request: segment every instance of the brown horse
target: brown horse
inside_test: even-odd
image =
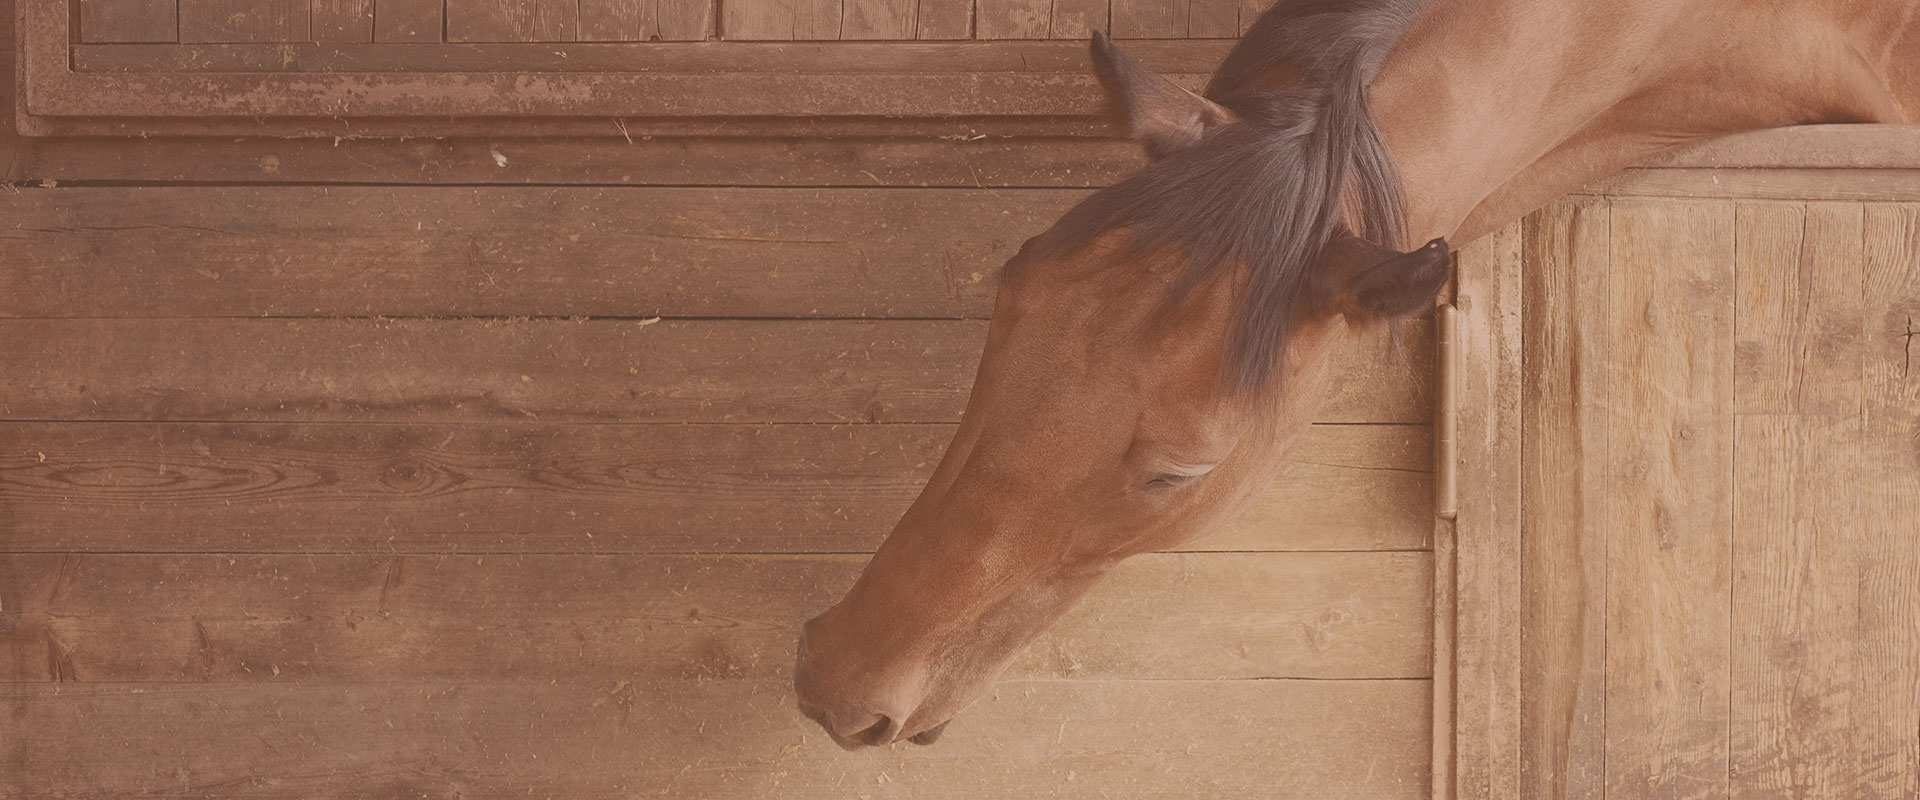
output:
[[[846,598],[804,628],[795,679],[801,707],[845,746],[932,741],[952,716],[982,693],[1022,648],[1123,557],[1183,543],[1225,522],[1272,480],[1333,380],[1329,362],[1354,330],[1426,308],[1447,277],[1446,239],[1472,240],[1585,183],[1676,145],[1739,130],[1814,122],[1900,122],[1920,103],[1920,37],[1909,38],[1918,0],[1279,0],[1234,48],[1201,97],[1148,72],[1096,36],[1093,66],[1151,159],[1140,173],[1091,197],[1027,246],[1006,268],[976,384],[961,425],[936,472]]]

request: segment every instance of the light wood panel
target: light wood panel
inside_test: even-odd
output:
[[[0,517],[8,520],[0,550],[19,552],[686,552],[866,552],[874,548],[919,491],[952,434],[952,425],[841,426],[327,424],[0,423]],[[1424,550],[1431,512],[1428,431],[1422,426],[1314,426],[1302,438],[1286,473],[1243,517],[1187,548],[1219,550]]]
[[[1609,796],[1712,796],[1727,792],[1729,689],[1728,637],[1732,451],[1731,417],[1734,247],[1734,210],[1724,203],[1617,200],[1613,205],[1608,379],[1612,385],[1607,485],[1609,639],[1607,651],[1606,776]]]
[[[374,41],[384,43],[436,43],[444,40],[445,0],[373,0],[375,7]]]
[[[1611,278],[1610,203],[1604,199],[1573,197],[1557,202],[1528,219],[1525,282],[1523,404],[1524,422],[1521,574],[1525,577],[1521,630],[1521,728],[1519,740],[1519,797],[1547,800],[1598,800],[1604,796],[1608,564],[1604,464],[1597,455],[1608,451],[1610,384],[1598,372],[1608,360],[1609,282]]]
[[[0,352],[0,417],[15,420],[60,420],[524,422],[945,422],[958,420],[984,341],[986,322],[925,320],[843,321],[747,320],[397,320],[93,319],[0,321],[0,339],[33,344]],[[1324,422],[1425,422],[1432,381],[1417,362],[1392,359],[1388,331],[1347,342],[1336,368],[1345,376],[1319,415]]]
[[[6,763],[32,766],[6,776],[10,787],[25,795],[116,796],[163,791],[233,797],[344,795],[455,795],[472,798],[681,796],[706,798],[997,797],[1035,794],[1266,798],[1399,800],[1426,797],[1423,765],[1405,757],[1426,747],[1426,681],[1016,681],[1003,684],[955,723],[936,747],[842,753],[792,708],[788,682],[617,681],[474,683],[419,681],[398,683],[193,685],[41,684],[0,686],[11,723],[41,735],[7,738],[0,748]]]
[[[446,40],[452,42],[570,42],[578,39],[579,4],[573,0],[449,0],[446,4]]]
[[[259,556],[41,555],[0,557],[13,633],[0,637],[13,657],[0,661],[0,681],[137,682],[283,682],[412,680],[776,680],[789,677],[799,626],[843,595],[865,565],[866,556]],[[1129,560],[1031,646],[1012,669],[1009,678],[1208,680],[1288,678],[1426,678],[1429,669],[1428,616],[1431,564],[1425,553],[1234,554],[1152,554]]]
[[[312,10],[312,19],[311,23],[313,38],[316,42],[333,42],[366,43],[373,41],[374,9],[372,0],[311,0]]]

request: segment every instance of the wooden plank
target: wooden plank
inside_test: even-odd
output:
[[[1875,797],[1860,785],[1864,744],[1854,715],[1859,668],[1855,661],[1863,571],[1860,549],[1860,418],[1858,412],[1843,415],[1749,414],[1735,417],[1735,432],[1732,697],[1729,769],[1732,797]],[[1773,357],[1788,361],[1802,356],[1784,329]],[[1857,369],[1849,381],[1857,402],[1862,383]],[[1840,386],[1828,386],[1828,396],[1838,395]]]
[[[845,0],[838,38],[850,40],[910,40],[916,37],[919,0]]]
[[[1,316],[524,315],[921,317],[976,318],[990,314],[999,270],[1021,245],[1082,197],[1084,192],[539,188],[286,187],[81,188],[0,194],[0,258],[14,265],[0,307]]]
[[[1188,0],[1111,0],[1111,35],[1117,39],[1154,39],[1185,38],[1187,34]]]
[[[0,321],[0,339],[28,345],[0,350],[0,419],[29,420],[568,422],[945,422],[957,420],[977,365],[986,325],[975,321],[863,321],[441,320],[74,319]],[[1387,330],[1347,344],[1335,369],[1344,376],[1319,415],[1323,422],[1424,422],[1430,406],[1431,378],[1419,363],[1392,360]],[[1415,342],[1431,335],[1424,327],[1410,326]]]
[[[1739,249],[1735,355],[1735,413],[1798,414],[1859,414],[1862,401],[1859,383],[1862,368],[1863,308],[1862,206],[1853,203],[1774,204],[1742,203],[1737,205]]]
[[[441,42],[444,37],[444,0],[373,0],[375,7],[374,41],[382,43],[394,43]]]
[[[707,137],[640,139],[611,148],[607,139],[455,140],[212,140],[192,138],[110,140],[37,138],[18,142],[0,177],[28,195],[42,182],[136,181],[180,183],[318,184],[388,182],[401,178],[416,184],[578,184],[708,186],[789,186],[1038,187],[1096,187],[1121,180],[1142,163],[1139,146],[1131,141],[1061,138],[1012,140],[982,137],[959,141],[899,138],[838,140]],[[9,192],[0,202],[28,200]],[[495,151],[509,163],[500,167]]]
[[[1609,275],[1611,271],[1608,203],[1602,199],[1566,198],[1528,218],[1526,227],[1523,401],[1523,497],[1521,675],[1520,797],[1544,800],[1599,800],[1604,797],[1607,544],[1604,473],[1608,438],[1606,409],[1611,405],[1606,377]]]
[[[971,0],[919,0],[916,10],[916,38],[922,40],[964,40],[973,38],[974,4]]]
[[[1730,554],[1732,447],[1732,347],[1734,306],[1734,214],[1729,203],[1616,200],[1612,207],[1609,352],[1609,460],[1607,465],[1608,597],[1609,622],[1606,671],[1606,777],[1609,796],[1718,797],[1728,793]]]
[[[571,42],[578,40],[579,6],[575,0],[448,0],[446,7],[446,39],[450,42]]]
[[[669,42],[701,42],[716,38],[714,0],[658,0],[659,33],[662,40]]]
[[[287,45],[234,44],[77,46],[74,51],[75,68],[85,72],[348,72],[403,71],[609,72],[841,74],[863,72],[918,74],[989,72],[1084,74],[1090,69],[1084,35],[1075,41],[909,42],[873,43],[770,42],[747,45],[722,42],[679,43],[662,42],[643,49],[603,42],[540,44],[518,43],[467,44],[453,43],[401,48],[368,44],[309,44]],[[1155,71],[1200,77],[1211,72],[1229,49],[1229,41],[1144,41],[1127,44],[1127,53]],[[612,0],[603,0],[600,13],[610,10]]]
[[[1920,685],[1913,677],[1920,674],[1920,548],[1915,545],[1913,520],[1920,520],[1920,365],[1915,364],[1920,328],[1920,207],[1872,205],[1865,210],[1864,234],[1866,338],[1863,343],[1863,440],[1855,475],[1860,482],[1861,526],[1856,536],[1862,563],[1855,655],[1856,677],[1853,739],[1862,755],[1859,787],[1866,796],[1898,796],[1920,793]]]
[[[790,0],[792,8],[791,38],[795,40],[808,40],[829,41],[841,39],[844,22],[845,9],[841,0]]]
[[[312,7],[310,0],[179,0],[179,41],[188,43],[197,42],[301,42],[312,41],[311,15]]]
[[[337,42],[368,43],[373,41],[374,16],[373,11],[373,0],[312,0],[312,31],[315,42]]]
[[[579,40],[583,42],[639,42],[653,40],[660,35],[659,4],[656,0],[578,0]]]
[[[976,0],[974,14],[975,27],[974,38],[986,40],[1029,39],[1047,39],[1051,16],[1051,3],[1046,0]]]
[[[1110,28],[1109,13],[1109,0],[1053,0],[1047,34],[1049,38],[1084,41],[1090,37],[1094,31],[1105,31]],[[1128,45],[1127,54],[1131,57],[1138,48],[1134,45]]]
[[[797,4],[811,0],[731,0],[719,4],[719,38],[731,41],[785,41],[794,39],[794,23],[798,17]]]
[[[1239,22],[1241,0],[1188,0],[1184,28],[1187,36],[1193,38],[1238,39],[1240,35]]]
[[[79,42],[102,43],[174,42],[179,38],[178,3],[174,0],[78,0]]]
[[[792,674],[794,636],[806,619],[832,605],[858,578],[866,556],[214,556],[0,556],[14,633],[0,637],[14,657],[0,662],[0,682],[221,682],[527,679],[572,681],[779,680]],[[1150,554],[1127,561],[1023,653],[1008,678],[1203,680],[1299,678],[1427,678],[1430,559],[1425,553],[1234,554]]]
[[[1416,798],[1424,795],[1425,681],[1024,681],[1003,683],[953,725],[936,749],[884,749],[847,756],[793,709],[787,680],[759,682],[647,681],[224,685],[35,684],[0,687],[0,698],[16,727],[38,735],[7,738],[0,759],[29,767],[8,777],[22,795],[121,796],[165,791],[200,796],[443,796],[475,798],[671,796],[821,798],[871,797],[968,798],[1025,796],[1042,787],[1076,795],[1298,798]]]
[[[1741,132],[1693,144],[1649,158],[1639,166],[1666,168],[1792,169],[1815,168],[1920,169],[1920,129],[1899,125],[1828,124],[1796,126]]]
[[[1459,314],[1458,437],[1458,510],[1453,524],[1454,578],[1452,745],[1453,797],[1518,800],[1520,701],[1521,428],[1520,378],[1522,237],[1519,226],[1511,225],[1461,250],[1455,301]]]
[[[865,552],[874,549],[920,490],[952,434],[952,425],[827,426],[318,424],[0,423],[0,518],[7,520],[4,549],[19,552],[362,552],[407,553],[590,552],[600,553]],[[1422,550],[1431,513],[1428,431],[1422,426],[1314,426],[1304,435],[1286,472],[1241,518],[1184,550]]]
[[[1583,188],[1582,193],[1622,196],[1673,197],[1802,201],[1920,201],[1920,170],[1896,169],[1687,169],[1628,169]]]

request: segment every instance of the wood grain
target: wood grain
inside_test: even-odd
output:
[[[60,184],[113,180],[180,183],[311,184],[366,183],[404,175],[417,184],[578,184],[771,187],[803,186],[979,188],[1092,187],[1118,181],[1142,163],[1139,146],[1131,142],[1088,139],[1010,140],[984,137],[961,141],[930,139],[776,139],[729,137],[694,138],[641,139],[612,148],[605,139],[485,140],[283,140],[252,138],[239,141],[173,138],[120,141],[89,139],[31,139],[17,145],[0,178],[16,184],[19,191],[0,196],[14,210],[18,201],[50,202],[35,192],[68,190],[37,187],[43,179]],[[509,160],[505,168],[491,155],[496,151]],[[114,202],[99,193],[95,202]]]
[[[1185,38],[1187,33],[1188,0],[1111,0],[1111,34],[1117,39],[1154,39]]]
[[[871,552],[919,491],[952,434],[952,425],[824,426],[552,425],[0,423],[0,517],[7,520],[3,549],[18,552],[372,552],[405,553],[586,552]],[[1426,548],[1431,486],[1423,426],[1314,426],[1303,437],[1285,474],[1237,520],[1187,550],[1416,550]]]
[[[1521,458],[1522,235],[1518,226],[1509,226],[1461,250],[1454,302],[1459,310],[1458,510],[1451,532],[1454,566],[1452,749],[1453,797],[1522,800],[1518,792],[1521,710],[1519,697],[1521,598],[1520,594],[1522,469]]]
[[[1089,38],[1094,31],[1107,31],[1110,27],[1110,3],[1106,0],[1054,0],[1051,9],[1048,30],[1048,38],[1083,41]],[[1129,43],[1125,51],[1131,56],[1143,49],[1141,44]]]
[[[316,42],[335,42],[368,43],[373,41],[374,11],[373,0],[312,0],[311,23],[313,37]]]
[[[381,43],[438,43],[444,40],[444,0],[373,0],[375,7],[374,41]]]
[[[915,38],[922,40],[964,40],[973,38],[974,12],[975,3],[968,0],[919,0],[916,10],[916,23]]]
[[[1862,205],[1834,203],[1784,204],[1742,203],[1737,205],[1739,250],[1735,356],[1735,413],[1802,414],[1859,414],[1861,407],[1862,342],[1865,335],[1863,308]]]
[[[986,40],[1025,39],[1047,39],[1052,15],[1052,4],[1046,0],[975,0],[975,38]]]
[[[208,187],[25,192],[0,198],[9,222],[0,232],[0,257],[16,264],[0,316],[519,315],[984,317],[991,311],[998,270],[1022,243],[1086,194],[1082,192],[548,188],[288,188]]]
[[[78,42],[101,43],[175,42],[179,37],[178,3],[173,0],[78,0],[77,7],[79,30]]]
[[[450,42],[572,42],[579,38],[579,4],[571,0],[448,0],[446,7],[446,39]]]
[[[0,661],[0,681],[137,682],[284,682],[412,680],[776,680],[789,677],[799,626],[843,596],[866,563],[866,556],[218,556],[48,555],[0,557],[12,634],[0,637],[12,657]],[[1431,564],[1424,553],[1235,554],[1152,554],[1127,561],[1028,649],[1008,674],[1010,678],[1205,680],[1296,678],[1425,678],[1430,667],[1426,643]]]
[[[796,22],[800,17],[800,5],[812,0],[732,0],[719,4],[719,38],[731,41],[786,41],[794,39]],[[813,15],[809,12],[807,18],[811,26]]]
[[[708,798],[1005,797],[1047,792],[1083,796],[1188,796],[1197,791],[1219,798],[1424,798],[1423,763],[1407,754],[1425,751],[1426,681],[1019,681],[1004,683],[957,721],[935,749],[887,749],[848,756],[793,710],[785,680],[764,682],[628,681],[152,685],[128,684],[31,684],[0,687],[0,699],[14,725],[43,735],[7,738],[0,755],[10,769],[5,788],[17,794],[99,797],[165,792],[224,797],[376,795],[486,798],[675,796]]]
[[[658,7],[661,40],[671,42],[701,42],[716,38],[716,13],[714,0],[659,0]]]
[[[947,422],[957,420],[976,369],[987,323],[977,321],[901,320],[872,321],[560,319],[428,320],[65,319],[0,321],[0,339],[28,344],[0,351],[0,418],[16,420],[547,422]],[[1393,359],[1387,330],[1347,343],[1336,366],[1345,375],[1319,414],[1323,422],[1425,422],[1432,382],[1417,363]],[[1415,326],[1411,337],[1431,336]]]
[[[1724,203],[1617,199],[1613,204],[1608,379],[1611,389],[1607,494],[1609,624],[1606,671],[1606,777],[1609,796],[1720,797],[1728,792],[1729,640],[1733,448],[1731,407],[1734,294],[1734,212]]]
[[[179,0],[179,41],[186,43],[201,42],[303,42],[312,40],[311,16],[312,4],[301,0]]]
[[[1605,688],[1608,574],[1604,484],[1610,393],[1605,374],[1611,264],[1609,203],[1598,198],[1566,198],[1531,216],[1526,223],[1524,350],[1528,367],[1522,374],[1524,427],[1521,573],[1524,577],[1521,641],[1520,797],[1544,800],[1601,800],[1605,791]]]
[[[919,0],[845,0],[838,38],[849,40],[914,40],[918,28],[917,19]]]
[[[659,4],[656,0],[578,0],[579,40],[583,42],[637,42],[653,40],[660,37]]]
[[[1920,330],[1920,206],[1868,205],[1864,215],[1864,311],[1862,447],[1857,459],[1861,524],[1855,537],[1862,566],[1854,657],[1858,673],[1853,712],[1855,729],[1850,738],[1862,754],[1858,785],[1868,795],[1898,796],[1920,794],[1920,693],[1920,598],[1920,553],[1913,532],[1920,515],[1920,374],[1915,365],[1915,332]]]

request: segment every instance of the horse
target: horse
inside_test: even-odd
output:
[[[1797,124],[1907,122],[1920,107],[1920,37],[1910,37],[1920,0],[1279,0],[1235,44],[1202,93],[1192,93],[1136,63],[1098,33],[1090,43],[1093,71],[1148,160],[1139,172],[1092,195],[1027,244],[1004,268],[979,372],[959,428],[928,482],[845,597],[802,627],[794,676],[799,707],[845,748],[934,741],[960,710],[983,695],[1016,654],[1124,557],[1183,544],[1230,519],[1275,478],[1333,382],[1332,357],[1358,331],[1421,312],[1450,279],[1449,242],[1469,242],[1576,188],[1665,150],[1736,131]]]

